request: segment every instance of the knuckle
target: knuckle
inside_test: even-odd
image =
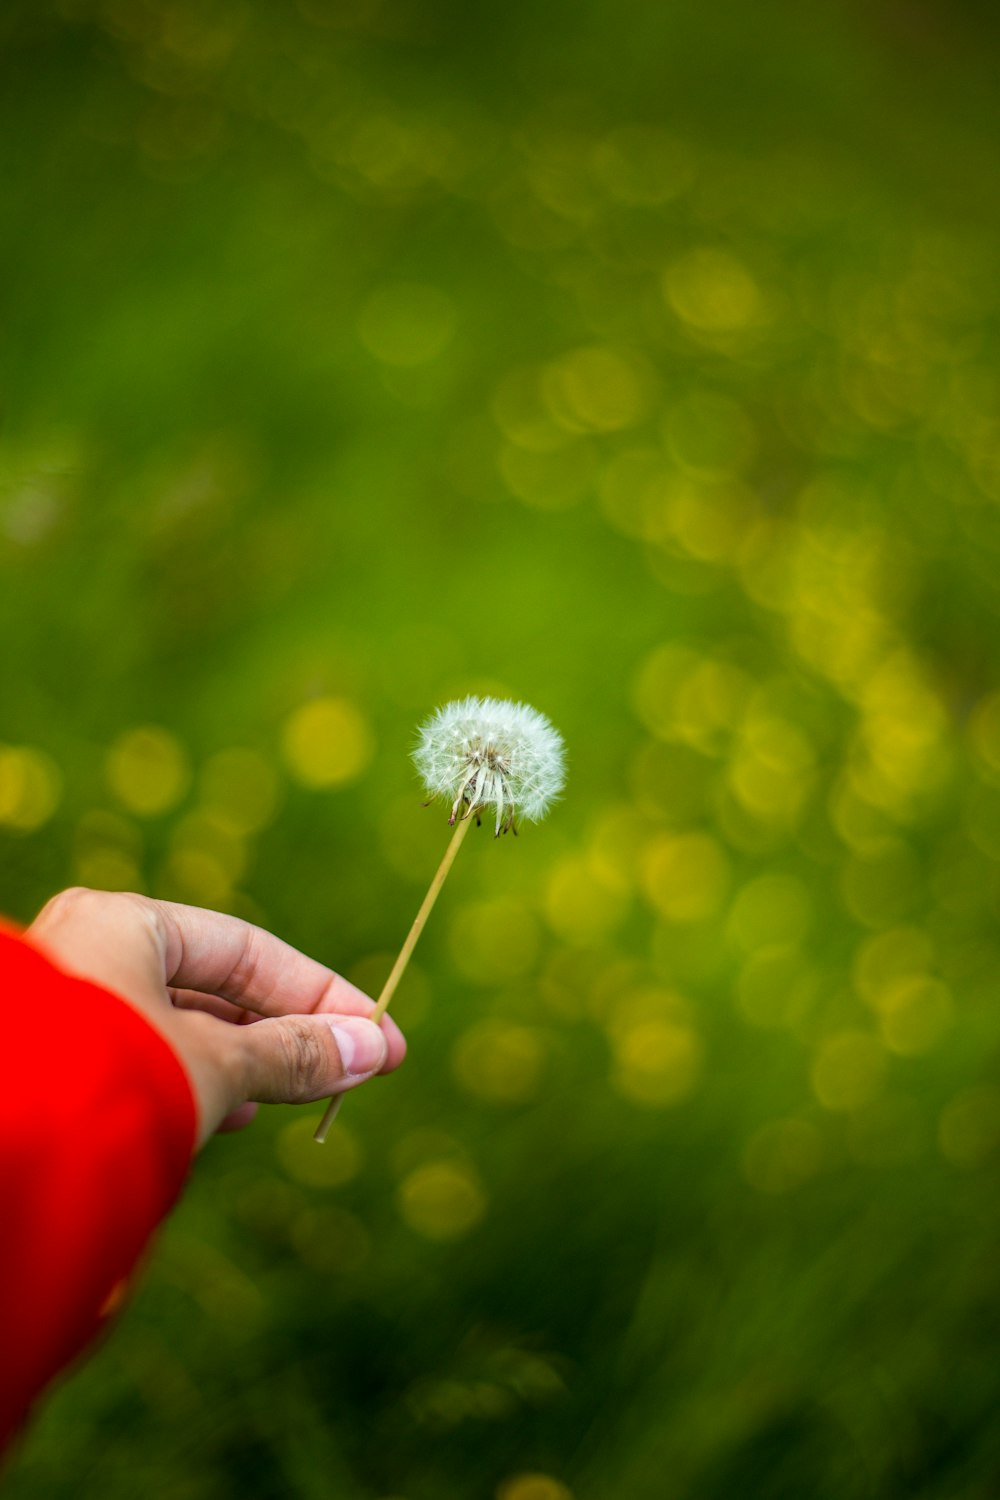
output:
[[[45,933],[56,932],[65,927],[73,930],[75,924],[86,921],[88,912],[92,911],[95,902],[102,894],[84,886],[75,886],[60,891],[49,899],[32,922],[32,929]]]
[[[303,1019],[288,1018],[281,1030],[289,1081],[289,1100],[305,1102],[322,1092],[323,1084],[328,1069],[327,1056],[316,1028]]]
[[[147,918],[154,905],[148,898],[137,893],[102,891],[83,886],[73,886],[60,891],[47,902],[35,919],[35,923],[50,926],[86,920],[89,914],[98,910],[107,910],[111,903],[123,913],[129,911],[136,915]]]
[[[243,942],[230,971],[220,984],[220,992],[237,1003],[254,988],[255,980],[260,962],[260,931],[250,924],[245,924],[243,930]]]
[[[45,904],[38,916],[62,919],[69,916],[75,916],[98,903],[105,904],[111,902],[140,909],[153,905],[148,898],[137,893],[127,892],[110,892],[82,886],[71,886],[57,893]]]
[[[95,894],[91,889],[81,886],[74,886],[61,891],[49,899],[38,916],[50,919],[60,919],[79,910],[80,906]]]

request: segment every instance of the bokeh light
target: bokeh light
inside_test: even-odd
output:
[[[777,873],[761,875],[750,881],[740,889],[729,912],[727,927],[730,938],[736,946],[748,952],[775,945],[802,943],[813,923],[813,905],[804,882],[798,876]]]
[[[643,886],[651,905],[668,920],[680,923],[696,922],[712,915],[720,908],[729,885],[729,865],[724,853],[715,839],[704,833],[660,834],[646,846],[642,861]]]
[[[721,249],[703,247],[691,251],[674,261],[664,273],[664,294],[668,302],[684,323],[695,330],[711,333],[728,333],[751,327],[764,317],[764,306],[760,291],[752,275],[737,257]]]
[[[97,889],[114,890],[143,890],[142,859],[143,849],[140,829],[118,814],[101,809],[91,809],[79,818],[74,839],[73,878],[76,883]]]
[[[191,776],[189,756],[178,737],[165,728],[151,725],[137,727],[121,735],[109,748],[105,764],[107,782],[114,796],[127,810],[140,816],[154,816],[172,810],[186,794]]]
[[[573,1500],[570,1490],[562,1483],[551,1475],[533,1472],[515,1475],[503,1481],[496,1493],[496,1500]]]
[[[544,1036],[535,1028],[509,1024],[498,1020],[484,1020],[471,1027],[460,1036],[452,1048],[452,1068],[460,1084],[471,1094],[486,1101],[502,1104],[519,1104],[533,1098],[541,1083],[546,1055]]]
[[[62,778],[54,759],[46,753],[33,747],[0,745],[0,826],[29,834],[47,822],[57,808],[62,788]]]
[[[694,1090],[701,1072],[703,1049],[700,1039],[691,1028],[668,1020],[651,1018],[632,1021],[620,1020],[612,1037],[615,1059],[614,1084],[618,1091],[633,1102],[654,1107],[663,1107],[678,1103]]]
[[[404,1222],[421,1236],[433,1241],[449,1241],[467,1236],[480,1222],[487,1212],[487,1200],[477,1176],[467,1164],[456,1161],[430,1161],[410,1172],[400,1185],[397,1196],[398,1207]]]
[[[531,969],[537,953],[539,940],[537,919],[527,906],[515,900],[499,898],[466,905],[457,911],[451,922],[451,951],[453,963],[463,978],[478,984],[492,985],[522,976]]]
[[[455,311],[448,297],[435,287],[400,283],[379,288],[365,304],[359,317],[359,332],[364,343],[378,359],[392,366],[421,365],[440,353],[452,337],[455,325]]]
[[[356,705],[344,699],[330,697],[317,699],[303,705],[292,714],[284,725],[282,742],[285,758],[292,775],[309,789],[324,789],[342,785],[357,778],[366,768],[374,752],[374,741],[370,726]]]
[[[814,1060],[812,1071],[813,1088],[820,1103],[831,1111],[850,1111],[869,1103],[881,1090],[886,1071],[886,1059],[878,1039],[860,1031],[846,1031],[832,1035],[823,1041]]]
[[[614,871],[608,871],[603,861],[588,861],[579,857],[568,857],[555,864],[549,874],[545,896],[545,915],[552,930],[566,941],[583,945],[598,943],[621,922],[627,907],[626,895]]]
[[[338,1187],[352,1180],[362,1168],[364,1157],[363,1148],[357,1136],[341,1124],[332,1140],[330,1152],[318,1152],[312,1149],[314,1145],[312,1128],[308,1119],[300,1118],[283,1127],[276,1141],[277,1156],[282,1169],[296,1182],[312,1188]]]
[[[236,747],[216,752],[204,764],[199,777],[199,789],[202,801],[218,825],[227,827],[235,835],[251,835],[268,826],[276,815],[280,799],[278,774],[272,764],[260,754],[250,749]]]

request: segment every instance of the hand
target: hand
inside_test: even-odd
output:
[[[199,1147],[218,1128],[238,1128],[251,1120],[258,1101],[297,1103],[323,1099],[397,1067],[405,1055],[405,1040],[389,1016],[379,1026],[365,1019],[375,1003],[340,976],[261,929],[231,916],[130,894],[71,889],[51,899],[28,930],[28,937],[65,971],[93,981],[131,1003],[158,1030],[177,1055],[189,1076],[199,1109]]]

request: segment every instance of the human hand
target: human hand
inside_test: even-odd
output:
[[[299,1103],[323,1099],[400,1065],[407,1047],[395,1022],[386,1016],[380,1026],[366,1019],[374,1002],[340,976],[265,931],[235,917],[128,893],[109,893],[80,888],[64,891],[47,903],[26,934],[63,969],[114,992],[141,1012],[174,1050],[189,1077],[198,1107],[200,1147],[217,1128],[238,1128],[251,1120],[258,1102]]]

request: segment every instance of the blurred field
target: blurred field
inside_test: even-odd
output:
[[[971,5],[668,6],[455,4],[442,0],[70,0],[6,5],[0,15],[0,908],[24,921],[63,884],[135,889],[248,914],[375,991],[448,837],[444,812],[425,810],[407,758],[417,721],[450,696],[485,690],[534,702],[567,736],[571,775],[564,803],[518,841],[469,838],[394,1008],[412,1043],[406,1069],[353,1099],[325,1152],[308,1139],[320,1110],[277,1110],[208,1150],[114,1339],[48,1405],[7,1479],[11,1500],[733,1500],[984,1500],[1000,1492],[1000,649],[1000,411],[994,16]]]

